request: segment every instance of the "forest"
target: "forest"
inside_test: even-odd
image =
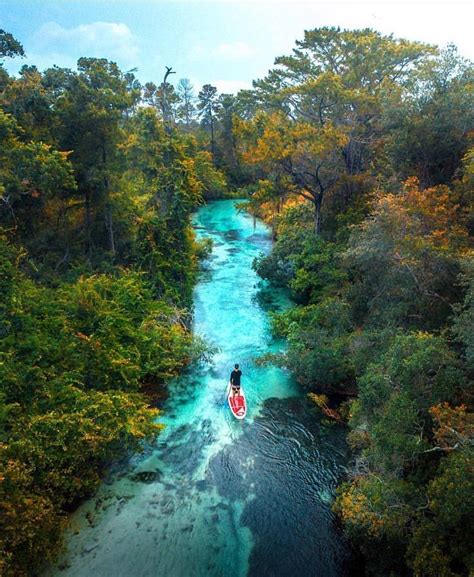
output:
[[[452,45],[443,48],[384,35],[371,29],[318,28],[306,31],[290,55],[278,57],[266,76],[238,94],[221,94],[209,83],[197,91],[187,78],[171,83],[173,69],[168,67],[161,83],[144,83],[106,59],[82,57],[74,70],[56,67],[42,71],[26,64],[15,77],[0,67],[0,574],[10,577],[33,575],[60,551],[69,513],[97,487],[108,465],[141,448],[161,430],[157,400],[166,394],[166,382],[209,352],[207,344],[191,333],[192,293],[201,261],[212,247],[195,239],[190,216],[205,201],[232,196],[246,201],[244,209],[268,222],[275,236],[272,252],[253,261],[261,280],[288,290],[296,305],[272,316],[273,332],[287,340],[288,351],[263,359],[290,369],[315,406],[346,424],[351,460],[333,507],[367,576],[466,577],[474,571],[473,491],[474,263],[473,257],[474,135],[474,68]],[[0,62],[25,55],[21,41],[0,30]]]

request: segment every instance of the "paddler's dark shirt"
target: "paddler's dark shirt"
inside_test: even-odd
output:
[[[240,386],[240,381],[242,373],[240,369],[238,370],[233,370],[230,376],[230,381],[233,385]]]

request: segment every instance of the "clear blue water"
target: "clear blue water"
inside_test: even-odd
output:
[[[260,354],[280,349],[284,344],[273,339],[269,329],[269,311],[290,305],[280,292],[263,287],[250,267],[256,255],[270,251],[271,241],[267,226],[244,213],[237,212],[234,201],[217,201],[201,208],[195,218],[197,235],[214,240],[214,250],[195,290],[194,330],[220,349],[210,364],[204,364],[170,384],[170,395],[163,408],[165,430],[144,453],[119,466],[111,473],[95,496],[83,504],[72,517],[71,528],[67,535],[68,551],[47,576],[90,577],[341,577],[346,556],[345,544],[335,526],[330,507],[337,482],[343,472],[346,455],[343,430],[337,425],[324,423],[287,372],[273,366],[257,367],[254,361]],[[247,419],[235,421],[225,401],[225,389],[233,362],[240,362],[248,405]]]

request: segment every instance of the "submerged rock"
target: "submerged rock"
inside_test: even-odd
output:
[[[200,480],[195,483],[195,486],[198,491],[207,491],[209,488],[209,484],[207,480]]]
[[[87,554],[89,553],[98,547],[98,543],[94,542],[93,543],[89,543],[85,545],[84,545],[82,550],[83,554]]]
[[[154,471],[142,471],[135,474],[131,476],[131,480],[135,482],[147,483],[152,483],[158,480],[161,476],[161,472],[158,470]]]
[[[186,525],[181,528],[181,532],[192,532],[194,525],[190,523]]]

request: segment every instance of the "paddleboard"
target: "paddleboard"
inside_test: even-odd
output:
[[[243,419],[246,415],[247,409],[247,405],[245,395],[242,386],[241,386],[239,395],[236,393],[234,397],[233,393],[232,388],[229,382],[227,396],[229,406],[234,416],[238,419]]]

